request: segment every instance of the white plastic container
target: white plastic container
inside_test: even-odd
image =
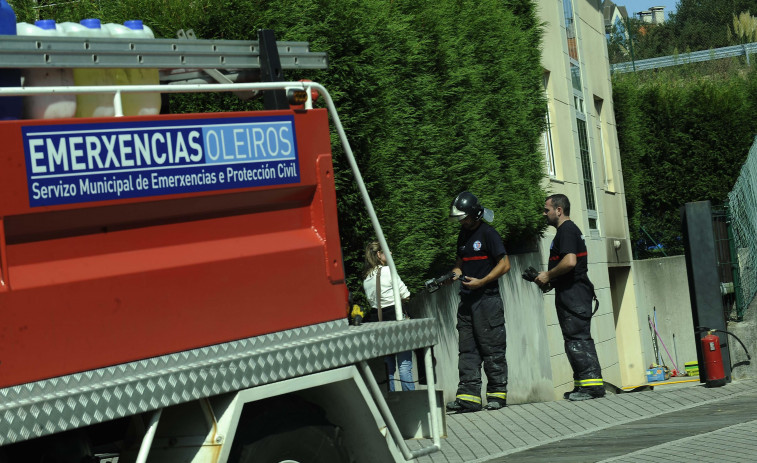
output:
[[[142,115],[154,115],[160,113],[161,103],[161,93],[123,93],[122,98],[123,112],[125,116]],[[126,40],[135,39],[153,39],[154,35],[151,29],[143,24],[142,20],[130,20],[122,24],[109,23],[102,26],[112,37]],[[137,68],[124,69],[129,85],[159,85],[159,73],[157,69]]]
[[[128,82],[124,71],[116,69],[96,68],[78,68],[73,70],[73,74],[75,85],[82,86],[124,85]],[[78,94],[76,98],[77,102],[76,117],[111,117],[115,115],[114,104],[114,95],[109,93],[99,94]],[[108,32],[101,27],[100,19],[83,19],[79,24],[70,22],[62,23],[60,27],[66,36],[75,37],[109,37]]]
[[[4,97],[0,97],[0,120],[4,120],[19,119],[22,115],[22,98],[19,96],[8,96]],[[16,35],[16,15],[12,7],[4,0],[0,0],[0,36],[5,35]],[[0,68],[0,87],[19,87],[21,84],[21,73],[19,69],[6,69]]]
[[[46,119],[74,117],[76,112],[76,96],[72,94],[51,93],[47,95],[24,96],[24,119]],[[69,68],[32,68],[23,70],[24,86],[74,86],[73,70]],[[63,34],[58,29],[54,20],[37,20],[35,24],[17,23],[17,34],[27,36],[58,36]]]

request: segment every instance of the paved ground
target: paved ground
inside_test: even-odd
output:
[[[416,460],[421,463],[494,462],[534,462],[567,463],[602,462],[678,462],[707,461],[730,462],[757,462],[757,380],[746,380],[730,383],[723,387],[709,389],[697,382],[658,385],[651,391],[623,393],[583,402],[561,401],[510,406],[499,411],[446,415],[447,437],[442,442],[442,451]],[[429,444],[428,440],[407,442],[412,450]]]

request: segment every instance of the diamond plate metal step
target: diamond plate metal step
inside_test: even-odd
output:
[[[432,319],[407,320],[365,324],[358,327],[348,326],[345,320],[324,323],[216,345],[12,387],[0,389],[0,446],[182,403],[331,369],[390,354],[433,345],[437,343],[436,322]]]

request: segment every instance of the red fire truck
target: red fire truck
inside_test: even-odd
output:
[[[432,370],[429,347],[436,343],[436,325],[430,318],[350,326],[337,220],[329,119],[342,144],[381,244],[388,249],[328,90],[313,82],[282,82],[282,69],[325,69],[326,55],[309,51],[306,43],[276,42],[271,31],[260,31],[258,42],[209,40],[6,36],[0,42],[0,68],[160,68],[162,85],[133,86],[1,88],[0,96],[60,93],[108,93],[114,97],[116,116],[98,118],[0,120],[0,462],[142,462],[403,461],[438,450],[442,423],[431,373],[428,388],[403,403],[403,419],[396,420],[371,367],[389,354],[425,347],[424,368]],[[120,100],[137,91],[162,93],[224,91],[264,95],[266,110],[251,112],[178,114],[120,117]],[[413,425],[434,441],[432,446],[411,452],[404,441]],[[327,107],[313,110],[312,95],[317,90]]]

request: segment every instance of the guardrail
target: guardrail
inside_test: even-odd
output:
[[[757,53],[757,43],[754,42],[746,44],[678,54],[654,58],[611,64],[610,68],[612,73],[619,72],[632,72],[692,63],[741,56],[746,56],[747,64],[750,64],[749,54]]]

